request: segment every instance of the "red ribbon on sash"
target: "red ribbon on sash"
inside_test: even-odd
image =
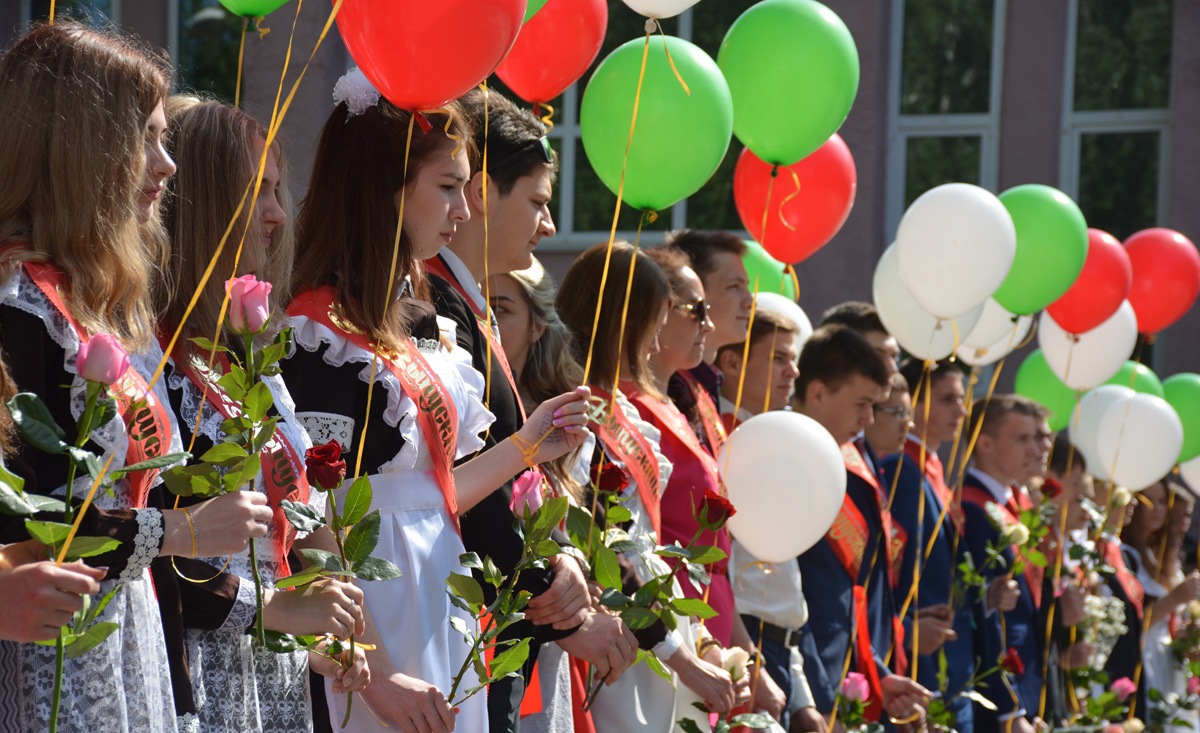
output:
[[[722,416],[707,390],[703,387],[695,377],[684,369],[678,373],[690,391],[695,401],[698,415],[706,436],[709,449],[714,457],[718,453],[727,439],[727,431]]]
[[[335,300],[335,290],[329,285],[298,293],[287,310],[288,316],[304,316],[328,328],[349,342],[377,355],[384,366],[399,380],[403,390],[417,404],[417,421],[422,437],[429,447],[435,478],[442,493],[447,511],[459,532],[457,496],[453,472],[453,457],[457,449],[458,433],[457,410],[437,375],[410,340],[404,340],[397,351],[369,340],[358,327],[344,318]]]
[[[643,434],[634,426],[609,394],[593,384],[591,405],[590,426],[596,433],[603,446],[624,464],[625,470],[636,484],[639,495],[656,536],[661,538],[661,520],[659,466],[653,448]]]
[[[449,269],[440,257],[434,257],[423,262],[427,271],[437,275],[448,282],[464,299],[471,309],[481,334],[490,341],[492,350],[512,391],[522,418],[522,423],[528,419],[514,375],[500,340],[496,335],[490,332],[490,314],[480,309],[460,281]]]
[[[881,681],[873,652],[867,615],[868,601],[865,587],[856,584],[853,589],[854,617],[854,644],[858,670],[866,678],[871,693],[866,703],[866,717],[871,720],[880,720],[883,714],[883,699]],[[900,649],[901,645],[897,644],[896,649]]]
[[[875,503],[884,533],[888,539],[887,554],[887,572],[890,584],[893,589],[897,586],[907,534],[903,528],[895,523],[886,507],[887,499],[875,474],[866,463],[858,449],[851,441],[841,446],[842,453],[846,470],[867,482],[874,490]],[[854,506],[848,495],[843,502],[843,511],[848,506]],[[864,540],[865,544],[865,519],[864,521]]]
[[[287,558],[295,539],[296,530],[286,518],[281,503],[285,500],[306,504],[310,497],[310,487],[306,477],[303,459],[292,444],[277,430],[261,451],[262,473],[269,505],[272,510],[277,532],[273,545],[278,578],[292,575]],[[219,414],[227,419],[238,417],[242,414],[242,407],[218,384],[218,380],[229,371],[229,360],[221,353],[216,354],[216,362],[221,368],[218,373],[209,367],[203,355],[192,349],[179,350],[173,355],[176,365],[202,393]]]
[[[150,390],[146,381],[131,365],[108,390],[116,402],[118,412],[126,426],[128,441],[125,465],[131,465],[166,454],[170,445],[172,434],[168,413]],[[21,263],[27,275],[71,326],[82,344],[87,342],[91,336],[72,316],[63,299],[60,287],[65,280],[64,274],[52,265],[27,261]],[[132,508],[145,508],[150,488],[160,472],[158,468],[127,474]]]
[[[986,508],[987,504],[997,504],[1007,525],[1013,525],[1020,524],[1019,514],[1022,509],[1021,503],[1016,497],[1021,496],[1017,490],[1013,489],[1013,498],[1005,505],[1001,505],[989,491],[975,486],[964,486],[962,496],[964,502],[969,502],[981,508]],[[1041,608],[1042,592],[1042,585],[1044,578],[1044,569],[1026,560],[1024,570],[1024,574],[1029,588],[1030,596],[1035,608]],[[1015,554],[1020,554],[1020,549],[1014,546],[1012,549]]]
[[[924,452],[923,474],[934,491],[960,536],[963,532],[965,519],[960,502],[956,500],[954,493],[946,484],[944,478],[943,466],[937,453],[922,446],[919,442],[910,438],[905,441],[904,451],[916,464],[921,465],[921,453]]]

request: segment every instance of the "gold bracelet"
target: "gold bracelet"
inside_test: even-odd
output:
[[[540,448],[541,439],[536,443],[532,443],[526,440],[517,433],[513,433],[509,439],[515,446],[521,454],[526,467],[533,470],[537,465],[535,459]]]
[[[191,558],[195,558],[198,554],[197,537],[194,523],[190,511],[187,507],[180,507],[187,522],[190,532],[192,545]]]

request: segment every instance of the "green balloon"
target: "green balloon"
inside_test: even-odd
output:
[[[1180,464],[1200,456],[1200,374],[1190,373],[1180,373],[1166,379],[1162,384],[1165,399],[1175,410],[1183,423],[1184,435],[1184,442],[1179,459]]]
[[[751,6],[732,24],[719,49],[718,62],[733,95],[735,116],[734,129],[736,136],[762,160],[779,165],[791,165],[815,151],[835,133],[848,115],[859,85],[860,68],[856,45],[847,27],[831,9],[813,0],[764,0]]]
[[[247,17],[264,17],[285,4],[287,0],[219,0],[222,5],[236,15]]]
[[[1066,428],[1075,409],[1078,399],[1077,393],[1062,382],[1053,372],[1040,349],[1029,354],[1019,368],[1015,380],[1015,392],[1038,402],[1049,411],[1048,420],[1051,429],[1057,431]]]
[[[748,247],[741,257],[753,292],[757,281],[758,292],[767,292],[780,294],[795,302],[797,296],[795,282],[786,269],[786,264],[774,258],[758,243],[752,240],[744,240]]]
[[[715,62],[697,46],[678,38],[667,36],[664,41],[676,68],[692,92],[687,94],[671,67],[664,44],[655,38],[650,44],[634,133],[625,171],[623,199],[631,206],[641,210],[662,210],[697,192],[711,177],[722,162],[731,140],[733,112],[729,89]],[[591,165],[605,185],[616,194],[620,186],[645,39],[636,39],[619,46],[601,62],[588,84],[583,96],[580,117],[582,143]]]
[[[1127,361],[1117,373],[1105,383],[1132,388],[1136,392],[1164,398],[1164,385],[1149,367],[1134,361]]]
[[[1022,315],[1032,314],[1051,304],[1068,290],[1082,270],[1088,251],[1087,223],[1076,202],[1059,190],[1040,184],[1026,184],[1009,189],[998,196],[1014,221],[1017,238],[1015,257],[1010,272],[992,298],[1011,313]]]
[[[527,6],[525,17],[523,22],[527,22],[545,5],[548,0],[529,0]]]

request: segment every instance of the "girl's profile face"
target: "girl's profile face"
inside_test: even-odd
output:
[[[176,165],[163,146],[167,123],[163,103],[160,101],[147,120],[145,128],[145,152],[142,184],[137,199],[137,214],[140,223],[150,222],[155,205],[160,199],[167,179],[175,173]]]
[[[403,229],[411,244],[413,260],[426,260],[436,255],[440,249],[451,242],[458,223],[468,221],[470,214],[464,192],[470,173],[468,160],[465,151],[461,150],[451,157],[453,141],[449,141],[422,164],[406,189],[403,216]],[[397,209],[400,205],[401,192],[397,191],[395,197]]]
[[[279,199],[281,184],[277,151],[273,148],[268,150],[261,184],[254,208],[254,219],[247,233],[247,244],[246,271],[262,276],[270,253],[273,231],[287,221],[287,214]],[[250,170],[257,170],[266,141],[260,137],[256,140],[250,163]]]

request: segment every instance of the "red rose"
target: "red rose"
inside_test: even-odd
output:
[[[305,456],[306,469],[308,480],[311,485],[323,490],[330,490],[340,487],[345,477],[347,468],[345,460],[341,460],[341,446],[335,439],[325,444],[315,446],[307,450]]]
[[[697,518],[702,527],[708,530],[718,530],[725,526],[730,517],[737,513],[732,503],[725,497],[707,488],[698,510]]]
[[[1022,676],[1025,672],[1025,665],[1016,648],[1010,646],[1001,659],[1000,665],[1003,670],[1015,676]]]
[[[629,480],[624,470],[609,461],[604,461],[601,467],[594,465],[591,472],[593,484],[599,492],[620,493],[628,486]]]

